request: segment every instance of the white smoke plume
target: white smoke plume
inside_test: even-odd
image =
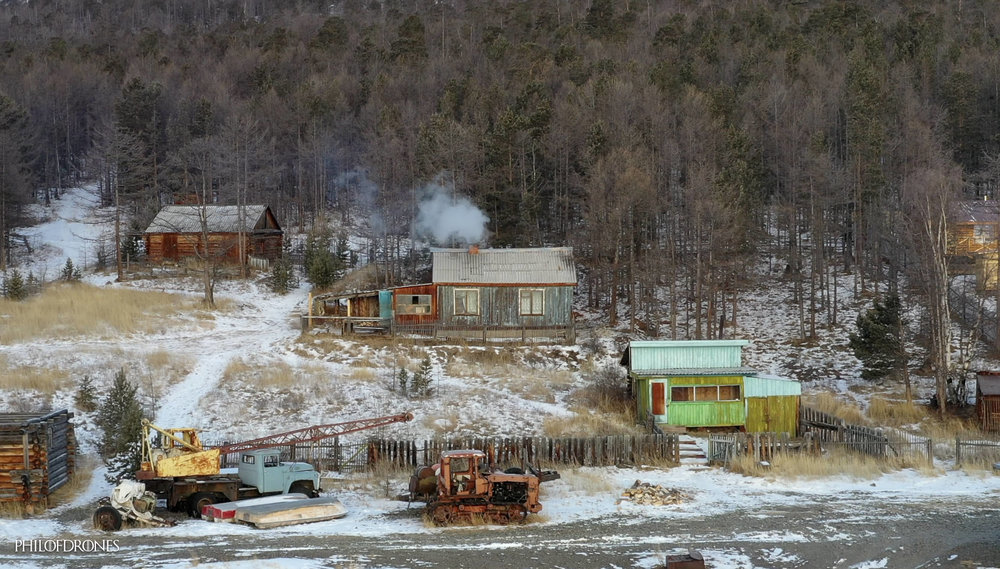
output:
[[[486,224],[490,221],[488,217],[466,197],[454,194],[453,189],[435,182],[422,189],[414,229],[415,237],[427,239],[440,246],[455,246],[469,244],[482,244],[488,235]]]

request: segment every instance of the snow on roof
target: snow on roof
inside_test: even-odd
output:
[[[505,249],[473,249],[432,249],[433,269],[432,282],[436,284],[529,284],[576,285],[577,280],[571,247]]]
[[[956,208],[957,221],[960,223],[969,223],[976,224],[989,223],[996,224],[1000,218],[1000,208],[995,200],[968,200],[957,203]]]
[[[253,229],[264,215],[268,207],[263,205],[230,206],[210,205],[169,205],[162,208],[145,231],[145,233],[196,233],[201,231],[201,214],[204,209],[209,232],[226,232],[231,233]],[[243,223],[241,228],[239,210],[243,210]]]

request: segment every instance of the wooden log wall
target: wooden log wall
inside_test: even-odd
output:
[[[71,420],[73,415],[66,410],[44,414],[0,414],[0,501],[12,502],[43,503],[53,491],[66,484],[76,469],[77,446],[74,428]]]

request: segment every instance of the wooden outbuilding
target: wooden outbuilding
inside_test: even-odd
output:
[[[1000,431],[1000,371],[982,371],[977,373],[976,400],[976,413],[983,431],[994,432]]]
[[[694,341],[632,341],[619,362],[627,368],[636,402],[637,415],[643,422],[650,421],[663,426],[743,430],[751,432],[785,432],[797,435],[801,386],[798,381],[774,376],[758,375],[756,371],[742,365],[742,348],[750,343],[744,340],[698,340]]]
[[[147,257],[152,262],[177,261],[183,258],[198,257],[207,257],[232,263],[247,263],[250,257],[273,260],[281,256],[283,241],[283,232],[270,208],[265,205],[230,206],[216,205],[170,205],[161,209],[143,234]],[[207,243],[204,237],[207,228]]]
[[[51,493],[68,482],[71,476],[76,470],[76,460],[77,444],[72,420],[73,414],[65,410],[44,413],[28,414],[0,414],[0,502],[22,502],[28,504],[45,504]]]

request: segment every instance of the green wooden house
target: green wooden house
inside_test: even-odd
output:
[[[750,343],[745,340],[698,340],[694,341],[632,341],[622,355],[621,364],[626,367],[636,399],[638,417],[643,421],[653,419],[657,424],[681,427],[729,428],[751,432],[780,432],[797,433],[801,385],[794,380],[772,376],[759,375],[753,370],[742,365],[742,348]]]

